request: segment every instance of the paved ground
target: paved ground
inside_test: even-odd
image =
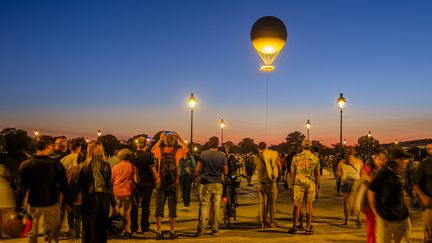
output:
[[[314,206],[315,211],[313,216],[314,234],[309,236],[299,233],[294,235],[286,233],[291,226],[292,212],[293,206],[288,192],[282,188],[282,183],[279,187],[279,196],[277,208],[277,221],[279,227],[265,230],[261,230],[258,223],[258,196],[255,187],[247,187],[246,182],[242,182],[242,185],[239,191],[239,202],[241,205],[238,209],[238,216],[237,221],[232,224],[232,228],[228,229],[221,229],[220,233],[216,236],[210,235],[210,232],[206,232],[202,237],[195,237],[198,209],[198,193],[196,189],[193,190],[193,200],[190,209],[185,209],[180,203],[179,205],[177,230],[179,237],[175,242],[234,242],[238,243],[243,242],[302,242],[307,241],[308,243],[317,242],[366,242],[364,224],[361,229],[357,229],[354,223],[349,226],[342,226],[344,220],[342,207],[343,202],[341,197],[336,197],[334,191],[334,181],[330,175],[325,171],[321,181],[321,188],[320,197],[316,202]],[[411,210],[412,230],[412,242],[422,242],[423,230],[418,210]],[[155,233],[147,233],[143,235],[135,235],[133,239],[128,240],[128,242],[154,242]],[[25,239],[3,240],[6,242],[28,242]],[[109,242],[125,242],[125,240],[112,238]],[[164,221],[163,231],[169,229],[168,223]],[[154,228],[154,218],[151,226]],[[70,242],[80,242],[78,241],[69,241]],[[154,207],[152,204],[152,213]],[[62,242],[68,242],[66,239]]]

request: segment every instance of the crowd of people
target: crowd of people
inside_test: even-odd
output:
[[[39,233],[43,233],[46,241],[58,242],[63,219],[67,219],[69,238],[82,238],[82,242],[107,242],[112,217],[120,217],[124,222],[120,229],[124,239],[129,239],[136,233],[150,232],[150,205],[153,198],[155,205],[154,215],[156,239],[177,239],[176,228],[177,208],[180,193],[185,208],[190,207],[192,186],[197,183],[199,193],[199,209],[196,235],[200,237],[209,225],[212,235],[217,235],[219,231],[219,212],[225,178],[232,174],[246,173],[247,185],[252,187],[252,176],[256,175],[256,184],[259,200],[259,219],[262,229],[277,227],[276,214],[279,181],[283,181],[286,189],[290,190],[294,206],[292,226],[287,233],[295,233],[299,230],[312,235],[313,202],[319,197],[322,168],[327,167],[333,171],[343,195],[345,222],[347,226],[354,214],[357,227],[361,227],[361,215],[364,214],[366,221],[366,237],[368,242],[410,242],[411,224],[405,190],[409,183],[423,206],[424,236],[425,242],[432,242],[432,144],[427,145],[428,156],[411,173],[406,169],[412,158],[411,154],[399,147],[388,150],[382,148],[376,149],[370,154],[371,162],[365,162],[358,157],[353,147],[344,148],[344,155],[339,158],[326,157],[336,163],[329,163],[315,151],[310,140],[304,139],[301,144],[301,151],[289,155],[270,150],[264,142],[259,143],[256,153],[241,155],[228,154],[220,149],[218,137],[211,137],[208,143],[209,149],[193,155],[184,141],[177,132],[161,132],[155,142],[140,136],[136,141],[136,150],[122,149],[108,160],[102,142],[94,141],[88,143],[85,153],[79,140],[75,138],[69,142],[63,138],[54,139],[48,136],[39,136],[36,142],[36,153],[21,164],[15,177],[8,174],[5,166],[0,166],[0,229],[4,225],[11,212],[26,212],[33,218],[32,228],[28,234],[29,242],[37,242]],[[161,231],[162,219],[165,215],[165,204],[167,204],[170,230],[167,235]],[[306,225],[303,224],[303,206],[306,207]]]

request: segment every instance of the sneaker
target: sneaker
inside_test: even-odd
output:
[[[123,236],[123,239],[127,240],[132,238],[132,233],[129,232],[125,232]]]
[[[178,237],[175,232],[169,232],[169,238],[172,239],[177,239]]]

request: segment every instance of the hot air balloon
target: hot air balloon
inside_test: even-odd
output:
[[[287,39],[288,33],[284,23],[278,18],[273,16],[266,16],[257,20],[252,27],[250,35],[252,44],[261,58],[263,63],[264,64],[260,67],[260,71],[269,72],[273,71],[276,68],[273,64],[276,58],[285,45]]]

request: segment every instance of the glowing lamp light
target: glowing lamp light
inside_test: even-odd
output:
[[[36,137],[40,134],[39,133],[38,129],[35,129],[34,134]]]
[[[187,103],[190,108],[191,109],[193,110],[196,106],[197,105],[197,101],[196,98],[195,98],[193,93],[191,93],[191,95],[188,100]]]
[[[371,131],[369,131],[367,136],[369,137],[367,138],[371,138],[372,136]]]
[[[225,125],[224,121],[222,118],[220,122],[220,127],[223,129]]]
[[[100,137],[101,135],[101,130],[99,129],[97,133],[97,136]]]
[[[196,147],[194,147],[194,151],[197,151],[199,149]]]
[[[310,120],[309,122],[309,118],[306,123],[307,130],[308,129],[310,129],[311,125]]]
[[[395,144],[398,144],[399,142],[397,138],[395,141]]]
[[[186,140],[185,138],[184,143],[187,144],[188,142],[187,138]]]
[[[343,110],[344,109],[346,104],[346,100],[343,96],[343,93],[340,93],[340,96],[337,101],[337,105],[340,110]]]
[[[90,141],[88,137],[86,139],[87,144],[88,143],[90,142]]]
[[[346,140],[344,138],[343,144],[346,145]]]

